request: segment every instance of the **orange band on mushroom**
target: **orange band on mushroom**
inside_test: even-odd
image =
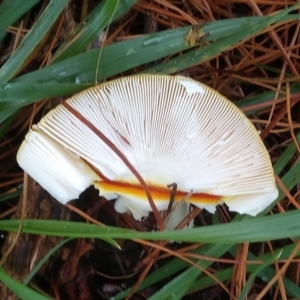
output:
[[[123,182],[104,180],[106,181],[100,181],[95,184],[102,194],[105,193],[115,193],[121,195],[125,195],[129,197],[132,196],[143,199],[147,202],[147,198],[142,186],[134,184],[130,184]],[[211,204],[215,205],[219,203],[222,197],[217,195],[212,195],[204,193],[194,193],[186,200],[189,202],[194,203],[194,202],[202,204]],[[148,186],[154,201],[165,201],[170,199],[171,189],[165,188],[154,186]],[[181,191],[176,191],[175,197],[175,201],[181,201],[189,193]]]

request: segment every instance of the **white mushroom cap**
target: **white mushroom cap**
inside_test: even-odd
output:
[[[52,196],[59,200],[61,203],[65,204],[72,199],[78,198],[81,193],[88,187],[100,178],[86,163],[85,161],[75,154],[58,143],[46,134],[41,131],[38,127],[34,125],[27,135],[18,152],[17,159],[21,167],[32,177],[46,190],[50,192]]]
[[[142,176],[152,190],[152,195],[159,210],[167,209],[170,195],[166,188],[168,184],[177,183],[178,191],[176,201],[180,201],[187,193],[193,191],[193,196],[187,200],[197,206],[213,212],[217,204],[224,202],[228,205],[230,210],[255,215],[268,206],[278,195],[269,156],[255,128],[242,112],[227,99],[212,89],[194,80],[180,76],[141,75],[114,80],[89,89],[78,94],[67,100],[68,104],[79,112],[108,138],[125,156]],[[65,202],[74,198],[82,188],[94,183],[100,190],[101,195],[119,194],[119,198],[116,204],[116,209],[121,212],[128,210],[132,211],[135,217],[139,218],[151,210],[147,198],[138,181],[119,157],[91,130],[61,104],[45,116],[31,132],[41,131],[45,137],[57,142],[57,151],[64,150],[77,155],[102,174],[106,179],[102,181],[94,176],[87,176],[83,184],[78,186],[77,192],[67,195],[56,191],[57,173],[64,172],[62,163],[57,163],[54,157],[45,158],[45,167],[40,171],[48,173],[48,186],[41,184],[60,201]],[[36,168],[32,171],[29,161],[36,161],[35,154],[41,146],[27,137],[18,154],[18,162],[37,182],[42,176]],[[71,178],[64,176],[64,185],[75,187]],[[89,166],[78,178],[85,178],[85,173],[91,174]]]

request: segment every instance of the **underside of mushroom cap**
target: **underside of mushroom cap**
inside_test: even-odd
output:
[[[69,150],[65,148],[39,129],[35,124],[28,133],[18,152],[17,159],[19,165],[45,189],[54,197],[64,204],[73,199],[77,199],[82,192],[96,181],[100,180],[100,178],[80,157]]]
[[[256,214],[276,199],[278,193],[269,156],[255,128],[242,112],[224,97],[212,89],[194,80],[180,76],[148,75],[139,75],[110,81],[80,93],[67,100],[68,104],[82,115],[107,137],[126,157],[149,185],[165,189],[168,184],[177,182],[178,191],[189,193],[202,193],[223,196],[214,203],[198,200],[189,202],[212,211],[217,204],[225,200],[229,208],[242,213]],[[39,130],[63,147],[76,154],[100,172],[104,178],[114,182],[122,182],[132,185],[139,185],[138,181],[120,158],[92,131],[61,104],[45,116],[38,124]],[[148,204],[146,195],[134,198],[137,208],[143,211]],[[124,197],[131,198],[132,194],[120,195]],[[161,202],[154,200],[158,206]],[[243,202],[240,209],[239,201]],[[99,185],[101,194],[101,181]],[[113,190],[105,192],[113,193]]]

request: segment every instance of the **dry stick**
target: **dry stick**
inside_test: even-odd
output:
[[[277,99],[279,92],[278,92],[281,88],[282,84],[281,82],[283,79],[286,72],[287,65],[288,65],[286,60],[285,59],[280,75],[279,80],[275,97],[275,99]],[[299,34],[299,24],[298,24],[295,32],[290,45],[291,46],[295,45],[295,43]],[[275,103],[274,105],[273,103],[272,108],[269,118],[269,122],[270,121],[274,112],[275,108]],[[292,50],[289,50],[287,54],[287,55],[290,59],[291,53],[292,55]],[[287,106],[290,99],[288,97],[287,102]],[[297,153],[300,154],[300,151]],[[297,146],[298,146],[297,142],[296,145]]]
[[[17,231],[15,236],[13,239],[11,244],[9,248],[3,255],[0,262],[0,266],[4,266],[3,265],[6,261],[9,255],[13,250],[17,242],[18,238],[22,232],[22,226],[26,210],[27,198],[28,193],[27,190],[28,182],[28,177],[26,174],[24,177],[24,182],[23,195],[21,195],[22,203],[23,205],[21,215],[20,224]]]
[[[271,279],[261,292],[257,295],[255,299],[257,300],[261,300],[265,295],[270,288],[271,290],[271,288],[276,281],[287,269],[290,264],[291,260],[296,256],[300,248],[300,243],[299,241],[296,245],[289,258],[284,264],[274,277]]]
[[[283,47],[282,42],[279,37],[276,31],[273,30],[269,32],[271,38],[278,48],[282,54],[284,59],[285,59],[285,64],[287,64],[290,68],[292,72],[295,77],[299,77],[299,73],[290,59],[290,53],[288,54],[285,50],[284,45]],[[254,0],[250,0],[249,2],[250,7],[260,16],[263,16],[263,14]],[[275,107],[273,104],[269,119],[269,121],[271,120]],[[280,76],[281,78],[283,75],[283,71]],[[281,83],[279,83],[278,86],[279,88],[281,85]],[[277,92],[275,97],[279,96],[278,95]]]
[[[13,206],[13,207],[0,214],[0,220],[1,220],[16,212],[17,208],[17,206]]]
[[[147,264],[145,269],[149,270],[149,269],[157,259],[157,258],[161,251],[172,254],[173,251],[169,250],[164,250],[167,249],[163,247],[168,243],[165,241],[163,241],[155,245],[153,253],[152,251],[147,258],[147,261],[143,264]],[[226,288],[224,284],[224,286],[215,278],[213,274],[212,274],[204,268],[192,263],[193,267],[194,266],[206,274],[221,285],[225,290],[225,291],[229,293],[229,292]],[[140,283],[144,278],[146,273],[143,271],[139,278],[137,282],[133,287],[129,294],[127,299],[128,299],[134,294]],[[181,228],[187,225],[187,222],[190,222],[190,220],[186,220],[186,217],[185,219],[181,221],[181,223],[177,225],[175,229]],[[177,184],[172,184],[167,187],[169,187],[173,186],[172,194],[171,197],[170,201],[172,204],[172,198],[174,198],[176,192],[175,188],[177,188]],[[190,260],[189,260],[182,255],[182,256],[176,253],[178,253],[177,251],[173,253],[174,256],[178,256],[181,259],[186,261],[190,264]],[[170,216],[170,212],[169,212],[166,217],[164,221],[164,226]],[[190,192],[181,202],[181,203],[185,201],[191,194]],[[192,211],[198,213],[199,215],[199,208],[196,208]],[[148,243],[150,242],[147,241],[142,241],[144,246]],[[138,240],[134,240],[134,241],[138,242],[142,242]],[[195,216],[191,218],[192,220]],[[159,248],[162,247],[164,248]]]
[[[100,61],[100,60],[102,53],[104,45],[104,42],[103,40],[101,47],[100,46],[100,50],[99,55],[97,61],[96,67],[95,80],[95,86],[97,86],[98,76],[98,72]],[[119,4],[119,0],[118,0],[111,17],[107,26],[107,31],[108,31],[109,28],[113,18],[116,12],[116,10]],[[107,33],[106,31],[105,37],[105,41]]]
[[[131,290],[127,296],[125,300],[129,300],[133,295],[136,291],[138,287],[142,282],[143,280],[149,272],[154,262],[153,258],[143,271],[139,277],[137,281],[134,285]]]
[[[24,173],[24,178],[23,197],[23,206],[22,210],[21,217],[20,225],[16,234],[16,236],[12,243],[10,247],[7,251],[3,256],[0,262],[0,265],[3,265],[5,262],[8,256],[12,251],[14,247],[21,232],[22,228],[22,224],[25,214],[27,201],[28,191],[27,193],[28,181],[28,177],[27,173]],[[33,113],[30,120],[30,127],[32,123]],[[53,46],[55,44],[52,42],[51,46]],[[34,108],[35,110],[35,105],[37,104],[34,104]]]
[[[222,282],[206,269],[188,259],[188,255],[187,255],[181,251],[183,249],[177,251],[173,251],[164,247],[167,243],[166,241],[163,241],[158,244],[156,244],[153,252],[146,258],[148,263],[146,268],[148,271],[149,267],[150,264],[151,267],[161,251],[165,251],[168,258],[168,255],[172,255],[181,259],[187,262],[198,269],[202,272],[204,273],[212,279],[221,286],[224,290],[226,292],[230,295],[230,291],[228,289]],[[133,295],[142,279],[144,278],[144,271],[140,276],[138,281],[133,287],[127,299],[128,299]],[[140,243],[144,245],[148,245],[149,243],[150,247],[152,243],[146,241],[134,239],[132,240]],[[183,220],[176,228],[180,228],[187,225],[187,221]],[[192,211],[198,214],[199,212],[200,208],[196,208]]]
[[[286,294],[285,292],[285,288],[283,280],[285,274],[282,274],[282,276],[279,276],[277,285],[273,291],[272,289],[273,299],[278,299],[278,292],[280,292],[281,296],[281,300],[287,300]],[[267,241],[267,244],[270,250],[270,254],[271,252],[273,256],[274,254],[274,250],[271,241]],[[277,274],[279,271],[279,264],[278,260],[274,260],[274,266]]]
[[[23,198],[23,206],[21,216],[20,225],[17,232],[15,237],[11,245],[8,250],[4,254],[0,262],[0,265],[2,265],[5,263],[8,256],[12,251],[16,244],[20,234],[21,234],[22,228],[22,224],[25,214],[26,207],[27,201],[27,192],[28,180],[28,176],[25,172],[24,175],[24,184],[23,193],[21,197]],[[30,127],[31,127],[33,115],[32,113],[32,116],[30,120]],[[23,20],[21,23],[21,27],[23,24]],[[34,109],[35,107],[36,103],[35,105],[34,103]],[[52,44],[53,46],[53,41]]]
[[[0,265],[2,265],[5,263],[8,256],[12,251],[22,230],[22,224],[25,214],[27,201],[28,191],[27,193],[28,181],[28,177],[27,173],[24,173],[24,178],[23,191],[22,195],[24,196],[21,196],[23,200],[23,206],[21,216],[20,224],[18,230],[14,239],[10,247],[7,251],[3,256],[0,262]],[[30,120],[30,127],[32,123],[33,113],[32,116]],[[34,103],[34,109],[35,107],[36,103],[35,105]],[[54,45],[53,43],[50,45]]]
[[[207,270],[203,268],[188,258],[189,256],[192,258],[207,260],[207,257],[198,255],[199,256],[193,256],[192,254],[188,255],[182,252],[194,249],[200,245],[198,244],[194,245],[183,248],[176,251],[171,250],[164,247],[168,242],[160,242],[160,244],[155,244],[152,242],[147,241],[138,239],[131,239],[134,241],[142,245],[146,245],[155,249],[151,256],[149,259],[149,263],[140,276],[139,283],[143,279],[150,269],[159,253],[162,251],[166,252],[166,257],[174,256],[179,258],[185,261],[192,266],[193,266],[203,272],[211,278],[216,282],[219,283],[226,292],[229,293],[229,291],[223,283],[219,281],[216,277]],[[66,204],[67,207],[85,218],[95,224],[102,226],[105,225],[89,216],[70,204]],[[135,284],[130,293],[131,296],[134,293],[138,286],[138,284]],[[123,278],[130,277],[132,276],[132,274],[123,276]],[[212,262],[215,258],[211,258]],[[137,271],[133,274],[135,274],[139,271]]]
[[[193,25],[197,25],[197,21],[191,16],[187,13],[168,1],[164,0],[154,0],[154,1],[163,6],[165,6],[165,8],[169,8],[171,11],[175,11],[176,12],[186,20],[192,24]]]
[[[288,190],[285,186],[280,177],[276,175],[275,174],[275,178],[278,185],[288,199],[295,207],[295,208],[300,209],[300,205],[292,196]]]
[[[273,41],[281,52],[285,60],[293,73],[293,74],[295,77],[299,77],[299,74],[296,68],[290,58],[281,42],[281,41],[277,33],[274,30],[270,32],[270,35]],[[249,2],[250,2],[249,4],[252,8],[259,16],[263,16],[263,14],[254,0],[250,0]]]
[[[155,247],[155,251],[159,252],[162,251],[166,252],[168,254],[175,256],[191,265],[205,274],[221,286],[224,290],[224,291],[230,295],[230,292],[226,285],[207,269],[206,269],[198,264],[198,263],[191,260],[185,256],[185,254],[180,251],[180,249],[176,251],[163,247],[165,246],[163,245],[168,243],[167,242],[163,242],[164,244],[156,244]],[[153,246],[153,243],[148,241],[141,240],[135,239],[131,239],[134,241],[141,243],[145,245]],[[148,258],[152,266],[154,260],[154,256],[152,255],[153,256]]]
[[[286,86],[287,96],[287,114],[288,120],[290,127],[290,133],[293,141],[295,145],[298,156],[299,158],[300,156],[300,148],[298,144],[297,140],[295,136],[292,124],[291,108],[290,105],[290,88],[288,82]]]
[[[72,211],[76,213],[86,219],[86,220],[96,224],[100,226],[106,226],[105,224],[95,220],[95,219],[90,216],[71,204],[67,203],[65,206],[69,208]]]
[[[164,230],[163,222],[159,212],[155,205],[153,200],[149,189],[146,183],[140,175],[126,158],[105,135],[92,124],[78,112],[71,107],[68,103],[64,102],[62,104],[73,114],[77,117],[97,135],[117,154],[136,177],[142,186],[147,196],[150,205],[155,216],[157,220],[158,226],[160,230]],[[104,43],[102,43],[96,66],[95,81],[95,85],[97,85],[98,77],[98,71]],[[115,14],[117,8],[119,4],[119,0],[118,0],[117,4],[109,21],[107,28],[109,27]]]
[[[169,188],[172,188],[170,198],[169,204],[167,210],[167,214],[169,214],[172,208],[173,204],[175,200],[175,197],[177,189],[177,183],[173,183],[166,186]]]
[[[165,230],[164,229],[163,222],[159,212],[152,198],[151,193],[146,183],[139,173],[136,170],[125,156],[107,137],[89,121],[80,113],[77,111],[65,101],[63,101],[62,104],[67,110],[77,118],[97,135],[105,144],[115,152],[128,168],[135,176],[138,180],[142,186],[147,196],[149,203],[154,214],[157,220],[158,226],[161,231]]]
[[[275,126],[279,120],[280,120],[283,118],[287,111],[287,107],[285,106],[284,105],[271,122],[265,129],[261,134],[261,139],[263,140],[270,132]],[[300,99],[294,98],[290,101],[290,108],[292,108],[299,100]]]

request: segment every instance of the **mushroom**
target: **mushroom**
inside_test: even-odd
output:
[[[170,190],[167,185],[177,183],[175,203],[185,201],[181,206],[185,213],[190,203],[214,213],[216,205],[226,203],[230,210],[255,216],[267,207],[276,199],[278,194],[269,155],[254,126],[236,106],[216,91],[197,81],[181,76],[153,75],[138,75],[110,81],[86,90],[65,101],[104,134],[125,156],[140,174],[148,185],[155,204],[159,211],[167,209],[170,199]],[[87,126],[64,106],[60,104],[34,125],[27,135],[18,152],[17,159],[20,166],[60,202],[65,203],[78,197],[83,190],[93,184],[107,200],[116,198],[115,209],[122,213],[130,211],[137,220],[148,214],[151,208],[144,191],[139,182],[117,154]]]

